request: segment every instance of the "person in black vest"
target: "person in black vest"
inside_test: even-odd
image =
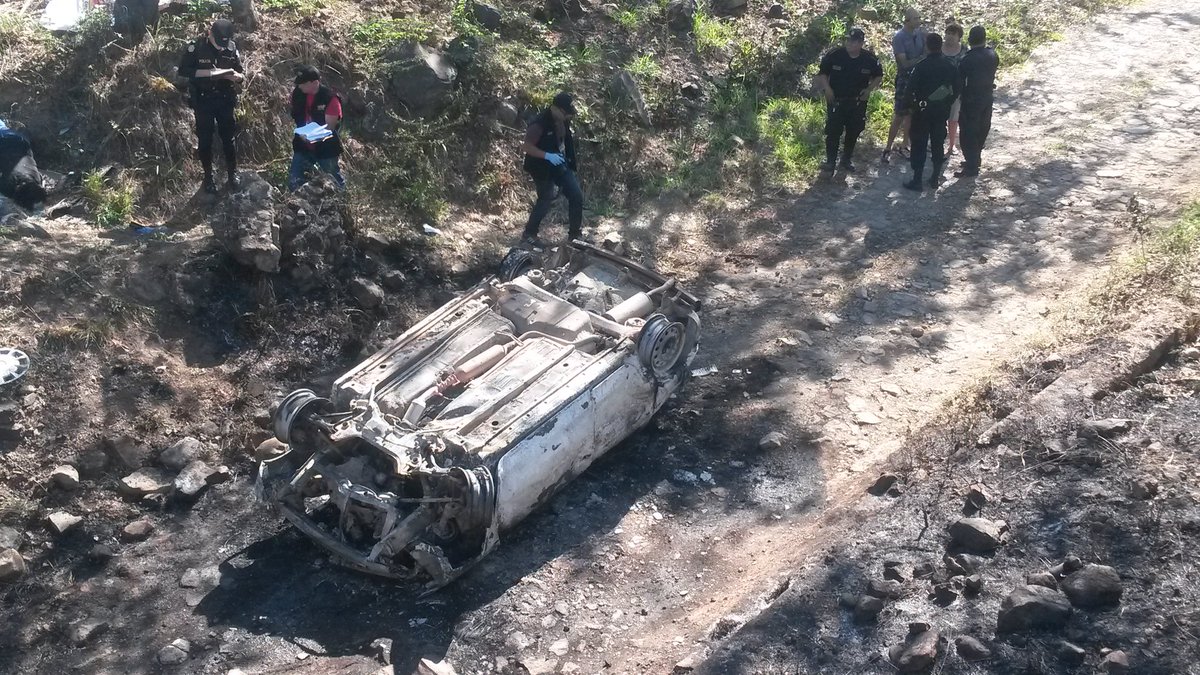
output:
[[[982,26],[974,26],[969,33],[968,40],[971,50],[963,57],[959,67],[959,84],[961,91],[960,133],[964,162],[960,170],[954,173],[955,177],[971,177],[979,175],[981,166],[981,154],[991,127],[995,78],[999,63],[998,58],[994,50],[986,45],[986,29]]]
[[[25,209],[37,211],[43,204],[47,195],[42,175],[34,159],[31,145],[23,135],[10,128],[0,119],[0,194],[10,198]]]
[[[561,92],[554,97],[551,105],[528,124],[523,146],[525,170],[533,177],[537,193],[537,200],[531,212],[523,233],[523,242],[535,248],[543,248],[538,232],[541,222],[549,212],[554,201],[556,188],[567,198],[569,207],[569,240],[581,237],[582,230],[583,195],[576,176],[576,153],[570,122],[576,113],[573,96],[566,92]]]
[[[236,85],[244,80],[244,70],[236,45],[233,40],[234,26],[229,20],[221,19],[213,23],[207,35],[188,46],[179,68],[179,75],[190,80],[189,95],[191,105],[195,113],[195,123],[198,140],[198,155],[204,169],[203,189],[210,194],[216,193],[217,189],[213,174],[213,135],[215,129],[222,141],[228,176],[227,188],[232,191],[241,187],[237,175],[235,140],[237,129],[234,111],[237,103]]]
[[[830,172],[835,170],[839,147],[842,143],[841,168],[848,172],[856,171],[851,159],[856,143],[866,124],[867,104],[871,94],[882,82],[883,70],[873,52],[863,49],[865,34],[861,28],[852,28],[847,35],[845,46],[831,50],[821,59],[816,85],[825,97],[827,104],[827,118],[825,127],[826,161],[821,168]],[[840,141],[844,131],[844,144]]]
[[[953,102],[960,94],[956,65],[941,53],[943,41],[939,34],[929,34],[925,41],[926,57],[914,67],[904,99],[912,113],[910,136],[912,147],[910,158],[913,176],[903,187],[920,192],[923,187],[922,177],[927,150],[931,150],[933,162],[933,171],[929,181],[930,186],[936,188],[941,184],[943,167],[945,160],[945,141],[947,134],[947,124]]]
[[[294,191],[304,183],[306,174],[313,166],[330,175],[340,189],[345,189],[345,181],[340,171],[339,163],[342,147],[338,130],[343,117],[340,98],[333,90],[321,83],[319,69],[310,65],[299,69],[290,101],[291,115],[297,128],[313,123],[326,126],[332,133],[321,140],[309,141],[297,134],[293,136],[293,157],[289,173],[289,190]]]

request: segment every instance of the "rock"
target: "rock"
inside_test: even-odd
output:
[[[1112,567],[1101,565],[1089,564],[1080,569],[1069,574],[1062,580],[1060,587],[1074,606],[1085,609],[1097,609],[1116,605],[1120,603],[1123,590],[1120,575]]]
[[[1045,587],[1054,590],[1058,590],[1058,584],[1054,575],[1049,572],[1037,572],[1028,574],[1026,578],[1026,584]]]
[[[890,473],[884,473],[866,491],[873,496],[885,496],[900,479],[896,474]]]
[[[185,437],[164,450],[159,456],[159,463],[168,469],[176,471],[182,470],[185,466],[198,459],[204,454],[204,448],[200,441],[192,437]]]
[[[674,673],[684,673],[691,672],[702,665],[705,659],[705,652],[702,648],[692,652],[675,664],[672,671]]]
[[[359,277],[352,280],[350,284],[350,292],[357,302],[364,308],[369,309],[377,307],[381,305],[385,298],[385,293],[376,283],[368,279]]]
[[[985,553],[994,550],[1004,543],[1008,525],[1002,521],[995,521],[979,518],[961,518],[950,526],[949,531],[952,541],[967,551],[978,553]]]
[[[423,657],[417,665],[415,675],[457,675],[457,672],[451,663],[444,661],[435,662]]]
[[[903,574],[898,566],[890,566],[884,568],[884,579],[889,581],[904,582],[905,579]]]
[[[243,187],[231,195],[212,211],[209,222],[215,238],[239,264],[263,272],[274,273],[279,271],[282,254],[281,243],[281,228],[277,220],[276,205],[276,190],[254,171],[241,171],[238,175]]]
[[[771,4],[766,15],[768,19],[782,19],[785,15],[785,9],[783,5],[777,2]]]
[[[930,629],[916,632],[911,631],[904,643],[893,645],[888,652],[889,661],[902,673],[913,673],[925,671],[935,663],[939,652],[939,635],[937,631]]]
[[[687,82],[681,85],[680,92],[684,97],[690,100],[699,100],[703,95],[703,90],[699,84],[695,82]]]
[[[478,2],[472,2],[472,14],[475,20],[482,26],[490,31],[494,32],[500,29],[503,19],[503,15],[499,9],[489,4]]]
[[[85,477],[97,477],[108,467],[109,459],[103,450],[93,449],[82,453],[76,458],[74,463],[81,475]]]
[[[970,488],[966,497],[966,508],[972,511],[980,511],[986,505],[993,500],[983,484],[976,484]]]
[[[839,596],[839,605],[844,608],[853,610],[858,604],[860,598],[861,597],[853,593],[844,593]]]
[[[985,660],[991,658],[992,654],[991,649],[975,638],[968,636],[960,636],[955,639],[956,650],[960,657],[967,661],[972,661]]]
[[[809,317],[808,324],[811,328],[819,330],[831,330],[842,323],[842,319],[835,314],[828,312],[822,312]]]
[[[400,43],[386,51],[382,60],[391,65],[387,77],[387,92],[397,98],[411,114],[423,117],[437,116],[451,102],[457,77],[457,70],[447,55],[418,43],[409,41]]]
[[[509,127],[516,127],[520,121],[520,113],[516,106],[507,102],[501,102],[496,108],[494,115],[497,120],[502,124]],[[384,282],[387,286],[387,280],[385,276]]]
[[[0,549],[19,549],[22,542],[22,536],[21,532],[14,528],[7,526],[0,525]]]
[[[1088,420],[1081,423],[1077,432],[1078,436],[1086,438],[1111,438],[1130,430],[1133,425],[1133,420],[1112,418],[1097,420]]]
[[[884,607],[884,603],[883,599],[873,596],[865,595],[859,598],[854,610],[854,617],[857,622],[862,623],[867,623],[875,620]]]
[[[933,577],[936,571],[936,567],[933,563],[923,562],[914,566],[913,571],[913,579],[927,579]]]
[[[563,656],[567,654],[569,650],[569,644],[568,640],[564,638],[565,639],[560,639],[551,644],[548,649],[553,654],[557,656]]]
[[[71,529],[83,520],[83,518],[69,513],[60,511],[50,514],[47,518],[47,523],[54,532],[61,535]]]
[[[858,9],[857,16],[860,19],[875,21],[879,21],[880,17],[878,10],[866,7],[862,7]]]
[[[76,489],[79,485],[79,474],[76,468],[70,465],[60,465],[54,469],[50,476],[49,480],[51,484],[61,489],[69,491]]]
[[[253,0],[229,0],[228,4],[230,8],[233,21],[244,31],[250,32],[258,29],[258,19],[254,7]]]
[[[627,101],[632,107],[637,117],[643,126],[647,127],[651,126],[651,119],[642,93],[633,75],[625,70],[619,70],[613,77],[611,84],[612,92],[618,99]]]
[[[710,0],[710,9],[714,15],[730,15],[744,12],[748,4],[748,0]]]
[[[130,543],[143,541],[148,538],[154,532],[155,528],[154,524],[148,519],[143,518],[132,522],[123,527],[118,536],[122,541]]]
[[[202,460],[197,460],[190,463],[178,474],[173,483],[176,494],[188,498],[195,497],[205,488],[209,485],[209,478],[216,472]]]
[[[697,5],[695,0],[670,0],[666,9],[667,26],[673,31],[678,32],[690,32],[693,30],[695,14],[697,9]]]
[[[1194,347],[1188,347],[1180,351],[1180,357],[1183,361],[1190,362],[1200,361],[1200,348]]]
[[[1041,366],[1044,370],[1057,370],[1063,368],[1065,364],[1064,358],[1060,355],[1056,354],[1052,354],[1042,361]]]
[[[622,236],[617,232],[607,233],[601,242],[601,247],[606,250],[613,252],[619,255],[625,255],[627,252],[627,246]]]
[[[997,632],[1019,632],[1042,628],[1053,629],[1062,627],[1068,620],[1072,611],[1070,602],[1066,596],[1059,592],[1042,586],[1025,585],[1014,589],[1002,602],[998,615]]]
[[[1120,650],[1116,650],[1111,652],[1104,657],[1100,664],[1100,671],[1116,675],[1128,673],[1130,669],[1130,665],[1128,657],[1126,653]]]
[[[164,665],[177,665],[183,663],[189,658],[189,654],[191,647],[190,642],[181,638],[173,641],[168,645],[159,650],[157,656],[157,660]]]
[[[983,581],[981,575],[977,574],[973,574],[963,578],[963,583],[964,591],[970,595],[976,595],[981,592],[983,585]]]
[[[132,438],[127,435],[116,438],[105,440],[105,450],[114,463],[127,470],[134,471],[142,467],[149,455],[150,449],[139,444]]]
[[[99,562],[106,562],[117,556],[116,551],[109,545],[101,543],[96,543],[89,551],[89,558],[94,561]]]
[[[71,627],[71,640],[75,646],[83,646],[95,638],[107,632],[110,626],[109,622],[97,619],[85,619]]]
[[[18,580],[26,574],[27,568],[24,559],[16,549],[12,548],[7,548],[0,551],[0,583],[9,583]]]
[[[170,492],[174,484],[173,477],[168,473],[158,468],[144,468],[124,477],[120,480],[119,488],[122,493],[131,497],[139,498],[154,494],[165,494]]]
[[[883,581],[873,580],[869,583],[867,593],[871,596],[888,599],[898,599],[903,597],[903,585],[898,581],[890,581],[892,580]]]
[[[392,665],[393,640],[389,638],[378,638],[370,643],[370,654],[384,665]]]
[[[1050,572],[1060,579],[1070,574],[1082,569],[1084,565],[1080,559],[1076,556],[1068,556],[1062,563],[1051,568]]]
[[[1069,666],[1077,666],[1083,664],[1086,658],[1087,654],[1086,650],[1068,641],[1063,641],[1059,643],[1058,654],[1059,659]]]
[[[776,430],[765,435],[759,440],[758,444],[759,450],[770,451],[778,450],[783,447],[786,437],[781,433]]]
[[[222,464],[212,471],[206,479],[207,484],[210,486],[228,482],[233,479],[232,473],[229,467]]]
[[[254,452],[254,459],[259,462],[275,458],[280,456],[288,452],[288,445],[277,439],[272,437],[264,441],[257,446]]]
[[[933,588],[933,597],[936,603],[940,605],[945,606],[952,604],[959,596],[959,590],[961,582],[946,582],[937,584]],[[955,576],[955,580],[960,579]]]
[[[1130,493],[1134,499],[1143,500],[1151,499],[1157,495],[1159,491],[1159,484],[1158,480],[1152,477],[1138,477],[1132,483]]]
[[[181,588],[198,588],[201,583],[201,573],[199,569],[195,568],[188,568],[182,575],[178,583]]]

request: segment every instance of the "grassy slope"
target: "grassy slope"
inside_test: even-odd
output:
[[[785,21],[767,21],[766,2],[752,2],[742,17],[717,18],[700,9],[690,35],[673,34],[666,26],[663,0],[624,0],[572,17],[532,1],[503,2],[504,24],[494,35],[475,24],[466,5],[457,0],[359,2],[355,0],[259,0],[263,28],[240,39],[251,74],[239,111],[242,153],[249,163],[281,183],[290,152],[282,102],[295,64],[317,62],[347,99],[351,149],[347,159],[358,190],[357,207],[435,221],[458,209],[521,209],[529,189],[519,169],[518,132],[492,123],[492,111],[506,98],[528,112],[544,104],[557,88],[574,89],[585,103],[580,122],[586,143],[583,176],[594,211],[625,209],[668,192],[719,200],[725,195],[798,186],[812,176],[818,159],[823,110],[809,95],[814,65],[824,47],[839,42],[850,24],[865,25],[875,50],[886,55],[888,38],[904,7],[898,0],[877,0],[862,14],[857,3],[817,4],[815,9],[787,0]],[[196,1],[186,15],[166,18],[157,33],[131,51],[114,44],[101,16],[67,39],[48,35],[12,10],[0,10],[0,97],[18,101],[13,118],[29,126],[45,166],[85,171],[111,162],[129,168],[127,186],[144,211],[165,210],[192,190],[190,115],[168,79],[187,40],[201,32],[216,6]],[[475,60],[461,71],[457,100],[437,119],[413,120],[396,113],[383,88],[388,66],[379,59],[391,43],[410,38],[443,47],[464,34],[478,42]],[[958,8],[960,22],[988,24],[1007,63],[1019,62],[1038,43],[1054,37],[1058,29],[1113,0],[1074,0],[1067,2],[981,0]],[[632,73],[643,91],[653,126],[640,127],[626,102],[611,94],[611,75],[622,67]],[[870,132],[875,139],[886,130],[892,95],[886,88],[872,100]],[[922,3],[931,25],[941,26],[950,15],[949,3]],[[692,102],[680,90],[686,82],[700,85],[702,98]]]

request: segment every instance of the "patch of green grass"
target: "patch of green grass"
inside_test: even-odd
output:
[[[737,37],[737,31],[735,25],[731,22],[726,22],[711,16],[702,11],[696,11],[693,20],[693,33],[695,37],[697,50],[701,53],[706,53],[730,46]]]
[[[397,44],[410,41],[421,43],[428,41],[433,34],[433,25],[425,20],[411,18],[378,18],[355,25],[351,32],[351,40],[353,47],[360,57],[367,61],[377,61],[391,47]]]
[[[37,511],[37,505],[34,501],[19,494],[6,485],[0,484],[0,522],[23,526]]]
[[[661,73],[661,68],[652,55],[648,54],[643,54],[632,61],[626,66],[626,70],[631,74],[640,79],[650,79],[657,78]]]
[[[885,142],[889,131],[894,109],[894,97],[891,92],[881,90],[873,92],[868,102],[866,132],[869,138],[881,143]]]
[[[642,2],[632,6],[621,6],[613,17],[621,27],[631,32],[635,32],[654,21],[665,9],[667,0],[654,0],[650,2]]]
[[[759,124],[763,138],[771,143],[773,151],[773,159],[780,170],[778,177],[785,183],[808,179],[815,175],[824,156],[824,137],[823,132],[826,114],[824,104],[818,100],[791,98],[776,98],[766,102],[759,116]]]
[[[127,226],[132,216],[134,203],[134,193],[133,186],[126,182],[111,184],[101,172],[93,171],[84,178],[82,185],[84,195],[92,207],[94,222],[101,229],[110,229]]]
[[[257,7],[263,11],[290,12],[302,17],[310,17],[316,14],[320,10],[329,6],[325,0],[258,0]]]
[[[451,27],[455,34],[482,37],[489,33],[477,21],[473,13],[471,0],[454,0],[451,16]]]
[[[501,79],[507,79],[516,87],[529,92],[534,104],[540,107],[547,105],[556,93],[564,89],[574,89],[579,82],[584,79],[588,71],[600,63],[602,55],[600,47],[593,45],[584,45],[577,47],[535,47],[515,42],[502,42],[491,55],[492,66],[501,70]],[[581,117],[585,111],[581,109]]]
[[[42,331],[38,339],[38,347],[53,352],[61,352],[69,349],[88,350],[106,345],[112,337],[116,328],[115,322],[109,317],[79,319],[69,324],[52,327]]]

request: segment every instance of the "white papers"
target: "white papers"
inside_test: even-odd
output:
[[[328,129],[326,125],[320,125],[315,122],[310,123],[295,129],[295,134],[300,136],[305,140],[309,142],[315,142],[320,141],[332,136],[333,132]]]

